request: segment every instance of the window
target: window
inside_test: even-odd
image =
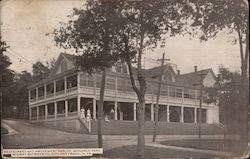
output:
[[[65,112],[65,102],[63,101],[61,101],[57,103],[57,113],[60,114],[64,114]]]
[[[123,63],[122,66],[122,73],[123,73],[127,74],[128,72],[127,73],[127,68],[126,64]]]
[[[117,89],[121,91],[126,91],[126,81],[127,80],[118,78],[117,81]]]
[[[171,86],[169,88],[169,96],[171,97],[175,97],[175,87]]]
[[[46,90],[47,96],[49,94],[53,94],[54,92],[54,83],[50,83],[46,85]]]
[[[72,75],[74,76],[67,77],[67,89],[72,88],[77,86],[77,75]]]
[[[38,97],[40,97],[44,96],[44,86],[40,87],[38,89]]]
[[[74,99],[69,99],[68,102],[68,112],[77,112],[77,98],[72,98]]]
[[[63,72],[67,70],[67,63],[64,59],[61,63],[61,72]]]
[[[36,97],[36,89],[34,89],[30,91],[30,99],[35,99]]]
[[[133,91],[132,85],[130,80],[127,80],[127,91]]]
[[[115,87],[115,79],[111,78],[107,78],[106,87],[108,89],[113,89],[114,91]]]
[[[56,92],[58,92],[64,90],[64,79],[57,81],[56,82]]]
[[[161,95],[166,96],[168,96],[168,86],[166,85],[162,85],[161,88]]]
[[[54,103],[51,103],[47,105],[48,111],[48,115],[54,115],[55,110]]]
[[[176,88],[176,97],[181,98],[182,98],[182,89],[180,88]]]
[[[39,105],[39,116],[45,116],[45,105],[41,105],[40,107]]]
[[[31,107],[31,115],[32,117],[36,117],[37,115],[37,107],[33,107],[32,109]]]
[[[122,68],[120,63],[118,62],[115,67],[116,67],[116,71],[117,73],[121,73],[122,72]]]

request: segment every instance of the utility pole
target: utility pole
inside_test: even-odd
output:
[[[164,61],[167,60],[165,61],[170,61],[170,59],[165,59],[165,53],[164,51],[162,58],[163,59],[159,59],[161,62],[161,71],[159,77],[157,93],[156,104],[155,109],[155,113],[154,117],[155,117],[154,121],[155,125],[154,123],[154,129],[153,142],[157,141],[156,140],[157,128],[159,109],[159,103],[160,93],[161,89],[162,77],[164,70],[162,67],[164,66]]]
[[[199,129],[198,136],[199,134],[199,139],[201,139],[201,130],[202,116],[202,103],[203,99],[202,101],[203,97],[203,75],[207,75],[205,74],[201,72],[202,73],[197,74],[200,76],[200,84],[199,82],[200,88],[200,93],[199,108]]]

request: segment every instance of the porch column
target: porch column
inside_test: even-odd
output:
[[[28,90],[28,100],[30,104],[31,92],[30,91],[32,90]]]
[[[44,100],[46,98],[47,94],[46,82],[44,85]]]
[[[197,123],[197,108],[194,108],[194,123]]]
[[[154,121],[154,105],[155,104],[151,103],[151,121]]]
[[[80,96],[77,96],[77,111],[79,114],[80,110]]]
[[[167,105],[167,122],[170,122],[170,116],[169,105]]]
[[[67,76],[64,76],[64,93],[67,93]]]
[[[65,103],[65,115],[67,118],[68,114],[68,100],[66,98]]]
[[[96,120],[96,100],[97,99],[93,98],[93,119]]]
[[[183,123],[184,121],[184,108],[185,107],[181,106],[181,121],[179,122]]]
[[[54,102],[54,107],[55,119],[57,119],[57,102]]]
[[[77,72],[77,91],[79,94],[80,90],[80,72]],[[79,111],[80,111],[80,110],[79,109]]]
[[[114,114],[115,116],[114,117],[116,121],[117,119],[117,101],[115,101],[114,106]]]
[[[48,106],[49,105],[45,104],[45,119],[47,119],[48,111]]]
[[[137,104],[138,103],[133,103],[133,114],[134,112],[133,116],[133,120],[136,121],[137,117],[136,118],[137,113],[136,115],[137,112],[136,110]]]
[[[38,87],[36,87],[36,101],[38,101]]]
[[[39,120],[39,106],[35,107],[37,108],[37,120]]]
[[[54,96],[56,96],[56,80],[53,81],[54,87]]]

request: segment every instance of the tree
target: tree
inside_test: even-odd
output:
[[[55,60],[54,58],[49,61],[46,61],[46,65],[45,65],[41,62],[39,61],[32,65],[32,70],[33,76],[31,77],[35,80],[33,81],[39,81],[47,78],[54,67],[55,65]]]
[[[220,114],[220,121],[227,126],[229,132],[234,133],[236,133],[238,129],[240,129],[238,122],[239,122],[237,117],[238,117],[239,112],[235,106],[239,102],[240,92],[239,94],[240,90],[241,80],[240,82],[241,77],[239,73],[237,72],[232,72],[223,66],[219,66],[219,72],[216,78],[217,78],[214,87],[208,88],[206,90],[210,100],[210,103],[216,101],[216,98],[219,102]]]
[[[4,54],[9,46],[7,45],[5,41],[3,41],[1,35],[0,38],[0,84],[1,90],[0,94],[1,112],[1,118],[3,114],[4,115],[12,113],[11,112],[10,108],[9,108],[11,100],[11,98],[8,98],[11,93],[10,92],[9,87],[12,85],[14,77],[14,71],[13,71],[8,67],[12,64],[11,63],[8,56],[4,55]]]
[[[234,44],[238,43],[240,50],[239,49],[241,60],[241,85],[240,94],[239,99],[240,97],[239,103],[235,103],[241,113],[238,120],[242,123],[242,127],[240,130],[241,137],[241,141],[247,146],[248,136],[248,120],[249,94],[248,85],[249,87],[248,78],[249,52],[249,3],[245,0],[228,0],[224,1],[218,0],[208,0],[204,1],[191,1],[196,7],[194,15],[194,20],[192,26],[198,28],[201,32],[199,38],[205,41],[211,38],[215,38],[221,30],[227,30],[230,35],[236,35],[234,39]]]
[[[145,150],[144,127],[145,99],[145,95],[147,87],[146,81],[145,77],[143,73],[141,60],[143,55],[147,49],[154,49],[161,40],[170,36],[175,36],[176,34],[180,34],[185,30],[184,28],[187,19],[191,13],[192,7],[185,3],[185,1],[177,0],[179,1],[151,0],[146,0],[142,1],[120,1],[120,7],[119,16],[121,20],[119,26],[121,28],[119,33],[117,35],[120,42],[118,46],[122,52],[122,56],[125,60],[128,66],[132,87],[136,94],[139,102],[138,111],[138,133],[137,154],[137,158],[144,158]],[[132,68],[134,63],[136,64],[136,68]]]
[[[114,43],[115,39],[115,34],[118,24],[116,20],[117,18],[115,2],[111,5],[103,1],[93,0],[89,0],[84,8],[78,9],[74,8],[74,13],[70,16],[71,20],[67,23],[62,24],[59,30],[55,30],[55,40],[58,45],[65,48],[69,48],[74,49],[76,53],[82,53],[77,64],[84,70],[85,70],[91,74],[97,70],[102,72],[101,86],[100,91],[100,96],[98,108],[98,145],[100,148],[103,147],[102,133],[103,107],[104,101],[104,94],[106,79],[106,69],[110,67],[119,59],[120,53],[116,48]]]

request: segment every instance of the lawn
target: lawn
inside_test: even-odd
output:
[[[241,146],[239,141],[231,140],[225,140],[225,143],[224,140],[214,139],[196,139],[190,140],[186,139],[188,140],[176,140],[166,141],[162,141],[161,144],[174,146],[178,146],[192,148],[205,149],[209,150],[224,151],[231,152],[237,154],[241,153],[245,150],[241,150]]]
[[[216,157],[220,157],[218,156],[214,156],[212,155],[195,152],[182,151],[178,150],[162,148],[158,148],[150,146],[146,146],[145,153],[145,158],[150,159],[169,158],[192,158],[207,159]],[[135,158],[136,150],[136,145],[132,145],[128,146],[125,146],[117,148],[111,150],[105,151],[103,157],[114,158]]]
[[[8,134],[8,130],[1,126],[1,135],[6,134]]]

